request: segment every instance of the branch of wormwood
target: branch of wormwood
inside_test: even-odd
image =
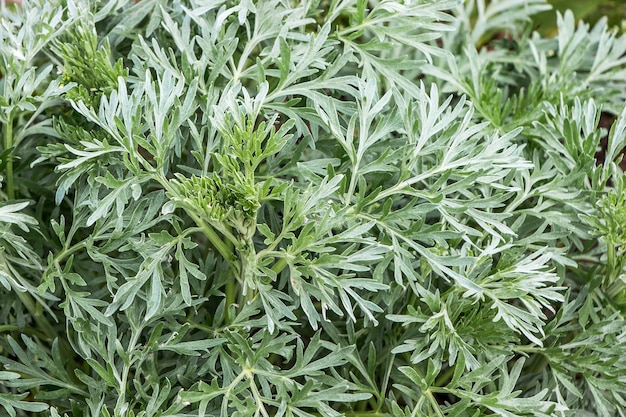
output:
[[[22,19],[20,8],[1,8],[0,39],[34,39],[80,11],[85,18],[79,29],[59,28],[57,48],[26,51],[40,66],[62,66],[59,80],[49,71],[36,91],[61,80],[72,106],[44,103],[42,111],[3,105],[1,143],[12,158],[4,165],[0,207],[0,266],[0,298],[0,366],[17,365],[15,372],[0,372],[0,403],[28,412],[129,417],[163,413],[173,417],[288,414],[326,417],[496,415],[552,417],[559,413],[617,415],[626,387],[619,375],[624,366],[623,229],[604,230],[625,203],[616,200],[602,213],[592,192],[621,191],[617,167],[599,187],[591,172],[601,133],[597,121],[602,111],[623,112],[624,38],[617,38],[603,22],[591,30],[569,13],[559,16],[557,38],[531,37],[533,13],[547,8],[543,0],[478,2],[384,1],[291,2],[276,0],[208,2],[109,2],[107,7],[62,0],[28,0],[28,8],[49,19]],[[38,205],[19,209],[38,222],[41,233],[20,226],[20,213],[2,209],[17,199],[36,199]],[[608,164],[622,152],[626,111],[609,134]],[[11,77],[28,88],[24,71],[6,67],[0,85]],[[26,194],[28,180],[49,186],[51,193]],[[0,56],[17,56],[10,42],[0,42]],[[55,205],[54,183],[67,200]],[[49,262],[39,270],[39,255],[50,252]],[[25,104],[41,92],[18,94]],[[81,389],[66,390],[73,380]]]
[[[252,281],[251,271],[256,269],[255,264],[258,260],[251,237],[242,245],[235,236],[222,227],[221,233],[226,239],[220,236],[211,223],[211,219],[207,219],[205,213],[199,211],[199,208],[185,202],[184,197],[177,188],[172,186],[171,182],[161,173],[152,173],[151,175],[165,190],[171,196],[177,197],[179,204],[193,220],[215,249],[228,263],[234,278],[227,281],[225,289],[226,306],[237,304],[238,293],[237,284],[242,295],[246,297],[246,301],[252,300],[255,296],[254,291],[255,285]],[[286,261],[282,259],[273,265],[272,269],[278,274],[286,267]],[[230,321],[228,310],[226,310],[226,322]]]

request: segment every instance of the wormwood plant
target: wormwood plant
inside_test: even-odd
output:
[[[531,16],[550,8],[541,0],[444,1],[424,0],[96,1],[26,0],[20,5],[0,4],[0,117],[2,121],[0,215],[0,414],[11,416],[398,416],[626,416],[626,180],[619,164],[626,141],[626,41],[601,22],[591,28],[568,13],[558,16],[558,36],[546,39],[532,32]],[[617,117],[609,132],[599,127],[600,114]],[[596,154],[604,137],[608,142],[603,159]]]

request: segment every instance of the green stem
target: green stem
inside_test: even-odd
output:
[[[431,404],[431,405],[437,416],[438,417],[445,417],[439,405],[439,404],[430,389],[425,392],[426,396]]]
[[[384,375],[380,392],[378,405],[376,411],[380,411],[383,407],[386,396],[390,378],[390,375],[393,369],[394,362],[395,358],[395,354],[391,354],[388,363],[386,371]]]
[[[229,306],[235,303],[236,299],[236,283],[235,279],[230,279],[225,285],[225,294],[226,300],[224,314],[226,324],[231,324],[231,319],[229,316]]]
[[[227,243],[223,241],[211,226],[196,214],[190,211],[187,212],[194,221],[201,229],[204,234],[208,239],[215,249],[219,252],[221,256],[231,264],[232,264],[234,255],[231,247]]]
[[[71,241],[67,240],[66,244],[62,250],[55,256],[53,262],[47,266],[46,271],[43,276],[45,276],[49,269],[53,268],[53,267],[57,269],[60,273],[62,270],[60,266],[63,261],[68,257],[74,253],[86,247],[86,241],[81,241],[74,245],[67,245]]]
[[[620,271],[616,271],[615,264],[615,245],[611,239],[607,239],[607,281],[605,284],[607,287],[614,281],[616,276],[618,275]]]
[[[352,169],[352,173],[348,190],[347,194],[344,197],[344,201],[346,206],[350,205],[352,197],[354,194],[356,186],[356,182],[357,174],[359,167],[359,162],[361,162],[357,160]]]
[[[283,269],[287,266],[287,262],[286,258],[281,258],[280,260],[273,265],[271,269],[277,274],[277,275],[281,273]]]
[[[118,380],[119,384],[118,392],[119,396],[116,405],[115,409],[116,411],[116,416],[123,407],[126,400],[126,392],[128,388],[128,376],[130,372],[132,364],[136,361],[131,358],[128,363],[124,363],[124,366],[122,372],[121,379]],[[135,348],[137,344],[143,328],[141,325],[136,327],[131,324],[131,328],[133,328],[133,333],[131,339],[128,344],[127,351],[131,355]],[[110,365],[115,369],[115,363]]]
[[[9,200],[15,199],[14,181],[13,172],[13,157],[12,152],[8,157],[6,168],[6,173],[7,195]],[[9,112],[7,119],[6,127],[5,132],[5,142],[4,146],[5,150],[11,149],[13,146],[13,119],[12,112]]]

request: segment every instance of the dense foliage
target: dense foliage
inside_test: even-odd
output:
[[[619,164],[626,141],[626,42],[602,20],[594,27],[576,22],[570,11],[558,16],[558,34],[548,39],[533,32],[532,16],[549,8],[542,0],[405,0],[214,0],[26,0],[20,5],[0,4],[0,173],[0,406],[8,416],[415,416],[626,416],[626,180]],[[599,127],[600,116],[614,120],[610,130]]]

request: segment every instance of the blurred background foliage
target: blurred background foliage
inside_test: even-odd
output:
[[[534,19],[536,30],[545,35],[556,35],[556,17],[555,10],[562,12],[568,9],[572,10],[577,19],[583,20],[591,24],[593,24],[603,17],[607,17],[609,26],[614,26],[626,34],[626,0],[547,0],[555,9],[536,15]]]

